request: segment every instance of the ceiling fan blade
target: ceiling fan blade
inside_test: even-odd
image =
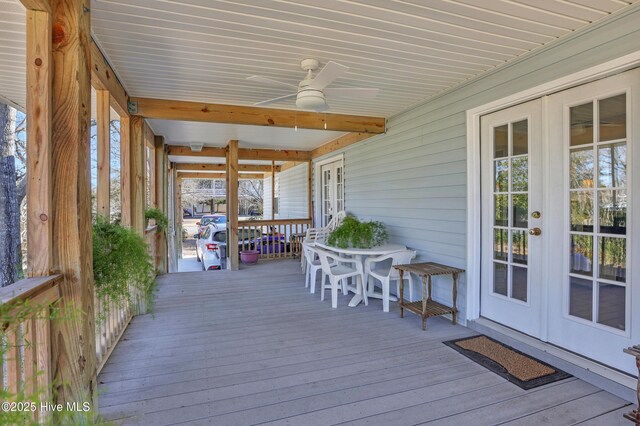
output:
[[[286,100],[291,99],[293,99],[297,97],[297,93],[293,93],[295,94],[291,94],[263,101],[256,103],[252,104],[255,106],[259,106],[266,105]]]
[[[344,66],[330,60],[321,71],[320,70],[311,83],[308,87],[312,89],[322,90],[331,83],[347,71],[349,67]]]
[[[332,97],[346,97],[364,99],[372,99],[376,97],[380,89],[374,88],[328,88],[324,90],[325,95]]]
[[[297,90],[298,86],[293,84],[282,82],[269,78],[261,76],[255,75],[253,76],[247,77],[247,81],[248,80],[259,83],[266,84],[274,86],[278,86],[290,88]]]

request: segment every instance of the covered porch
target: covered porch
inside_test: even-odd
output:
[[[134,318],[98,378],[100,412],[106,419],[133,425],[206,424],[302,424],[306,425],[351,424],[410,425],[427,423],[459,425],[532,424],[624,425],[622,414],[630,409],[628,402],[574,377],[526,392],[446,346],[440,342],[472,335],[474,331],[443,318],[429,319],[427,334],[421,330],[419,317],[410,314],[401,320],[394,302],[391,313],[382,313],[380,300],[354,308],[346,307],[348,296],[340,296],[340,309],[332,310],[328,299],[323,303],[305,288],[299,262],[292,260],[267,262],[233,271],[170,274],[161,277],[155,316],[145,315]]]
[[[95,410],[87,415],[127,424],[513,424],[621,424],[638,396],[636,361],[622,350],[640,343],[640,275],[633,270],[640,264],[640,154],[640,0],[626,0],[468,1],[329,1],[323,10],[313,1],[0,0],[1,33],[12,43],[0,46],[0,99],[28,116],[26,152],[26,278],[0,290],[0,301],[6,310],[0,386],[9,395],[33,394],[38,402],[87,403]],[[325,226],[338,211],[385,224],[389,242],[416,252],[415,262],[437,262],[463,272],[456,292],[442,276],[432,299],[454,307],[460,326],[443,317],[430,319],[425,333],[417,316],[399,317],[396,303],[384,314],[379,300],[352,308],[342,294],[336,309],[306,289],[293,241],[310,228]],[[92,227],[100,219],[122,227],[145,240],[152,276],[160,284],[152,314],[139,294],[116,307],[96,297]],[[186,179],[224,179],[228,270],[180,273],[177,267],[183,244],[183,185]],[[524,391],[442,344],[442,342],[483,332],[574,374],[572,378]],[[238,184],[244,179],[260,179],[265,186],[263,218],[240,221]],[[255,247],[259,231],[262,257],[256,266],[240,265],[239,251]],[[113,220],[112,165],[119,167],[119,216]],[[56,416],[51,410],[37,409],[28,418],[42,424]],[[147,219],[151,207],[169,220],[163,229]],[[292,103],[312,89],[321,104]],[[67,307],[78,315],[58,322],[58,307]],[[118,122],[117,160],[113,155],[112,122]],[[36,306],[26,317],[14,308]],[[308,87],[317,78],[326,82],[320,89]],[[324,65],[335,75],[320,79]],[[319,66],[300,71],[310,60]],[[96,136],[94,164],[91,141]]]

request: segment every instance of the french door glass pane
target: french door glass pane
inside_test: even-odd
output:
[[[526,265],[528,261],[528,235],[526,231],[522,231],[514,230],[512,233],[512,244],[511,248],[512,252],[512,262]]]
[[[578,145],[589,144],[593,142],[593,102],[588,103],[570,108],[570,145],[574,146]]]
[[[512,191],[523,192],[528,190],[528,157],[525,156],[512,159]]]
[[[598,195],[599,233],[625,235],[627,231],[627,199],[625,190],[599,190]]]
[[[512,155],[515,156],[529,153],[528,152],[528,120],[523,120],[523,121],[512,123],[512,145]]]
[[[495,225],[498,226],[505,226],[505,227],[509,225],[509,218],[508,216],[509,212],[508,205],[509,196],[505,194],[503,195],[494,195],[495,215]]]
[[[618,144],[613,144],[599,145],[598,150],[598,167],[599,171],[598,182],[599,187],[604,188],[617,188],[626,186],[626,143]]]
[[[576,274],[592,276],[593,272],[593,237],[590,235],[574,235],[571,236],[571,241],[570,272]]]
[[[622,330],[625,330],[626,307],[625,299],[626,301],[626,288],[623,286],[612,284],[599,283],[598,302],[598,323]]]
[[[527,301],[527,277],[528,269],[522,267],[512,266],[512,293],[511,297],[518,300],[525,302]]]
[[[599,100],[599,141],[606,141],[626,138],[626,93],[612,97]]]
[[[570,277],[569,302],[570,306],[569,311],[570,315],[588,320],[592,320],[593,314],[593,285],[592,281],[575,277]]]
[[[509,156],[508,147],[508,125],[502,125],[494,128],[494,158],[500,158]]]
[[[496,192],[507,192],[509,189],[509,164],[508,159],[504,159],[500,160],[494,160],[494,175],[495,183],[494,187]]]
[[[509,295],[508,294],[507,264],[499,263],[494,263],[494,284],[493,289],[494,293],[496,293],[505,296]]]
[[[594,219],[593,196],[593,191],[588,191],[580,190],[578,191],[572,191],[570,195],[570,207],[571,231],[586,232],[593,232]]]
[[[574,149],[570,151],[570,189],[589,188],[593,188],[594,174],[594,167],[593,148],[589,146],[588,148]]]
[[[612,280],[620,282],[625,282],[626,278],[626,238],[610,237],[598,237],[599,251],[599,278]]]
[[[504,261],[508,261],[508,230],[504,229],[494,229],[494,259]]]
[[[513,227],[520,228],[528,228],[528,194],[515,194],[512,196],[513,210]]]

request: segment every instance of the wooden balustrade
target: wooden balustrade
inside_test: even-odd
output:
[[[239,221],[238,226],[238,238],[240,251],[256,249],[260,252],[260,259],[279,259],[290,258],[298,256],[300,252],[300,240],[299,235],[304,234],[311,225],[311,219],[279,219],[275,220],[255,220]]]
[[[24,279],[0,290],[0,303],[2,307],[2,330],[4,350],[0,359],[0,386],[16,400],[20,397],[22,402],[29,401],[36,403],[37,401],[50,402],[52,397],[52,379],[51,314],[52,305],[60,299],[59,283],[61,275]],[[34,410],[28,410],[35,421],[44,422],[48,413],[40,410],[39,402]]]

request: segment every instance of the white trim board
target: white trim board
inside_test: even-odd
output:
[[[640,50],[616,59],[566,76],[483,105],[470,109],[466,111],[467,157],[467,267],[466,271],[467,281],[466,320],[473,320],[480,317],[480,284],[481,236],[480,210],[481,206],[480,169],[480,117],[486,114],[563,90],[583,84],[640,66]]]
[[[338,161],[342,161],[343,173],[343,182],[345,193],[344,207],[346,211],[346,180],[344,164],[344,152],[315,162],[313,162],[313,174],[314,182],[312,186],[313,191],[314,209],[314,222],[313,226],[320,226],[316,222],[321,216],[321,200],[319,199],[321,192],[321,166]]]

